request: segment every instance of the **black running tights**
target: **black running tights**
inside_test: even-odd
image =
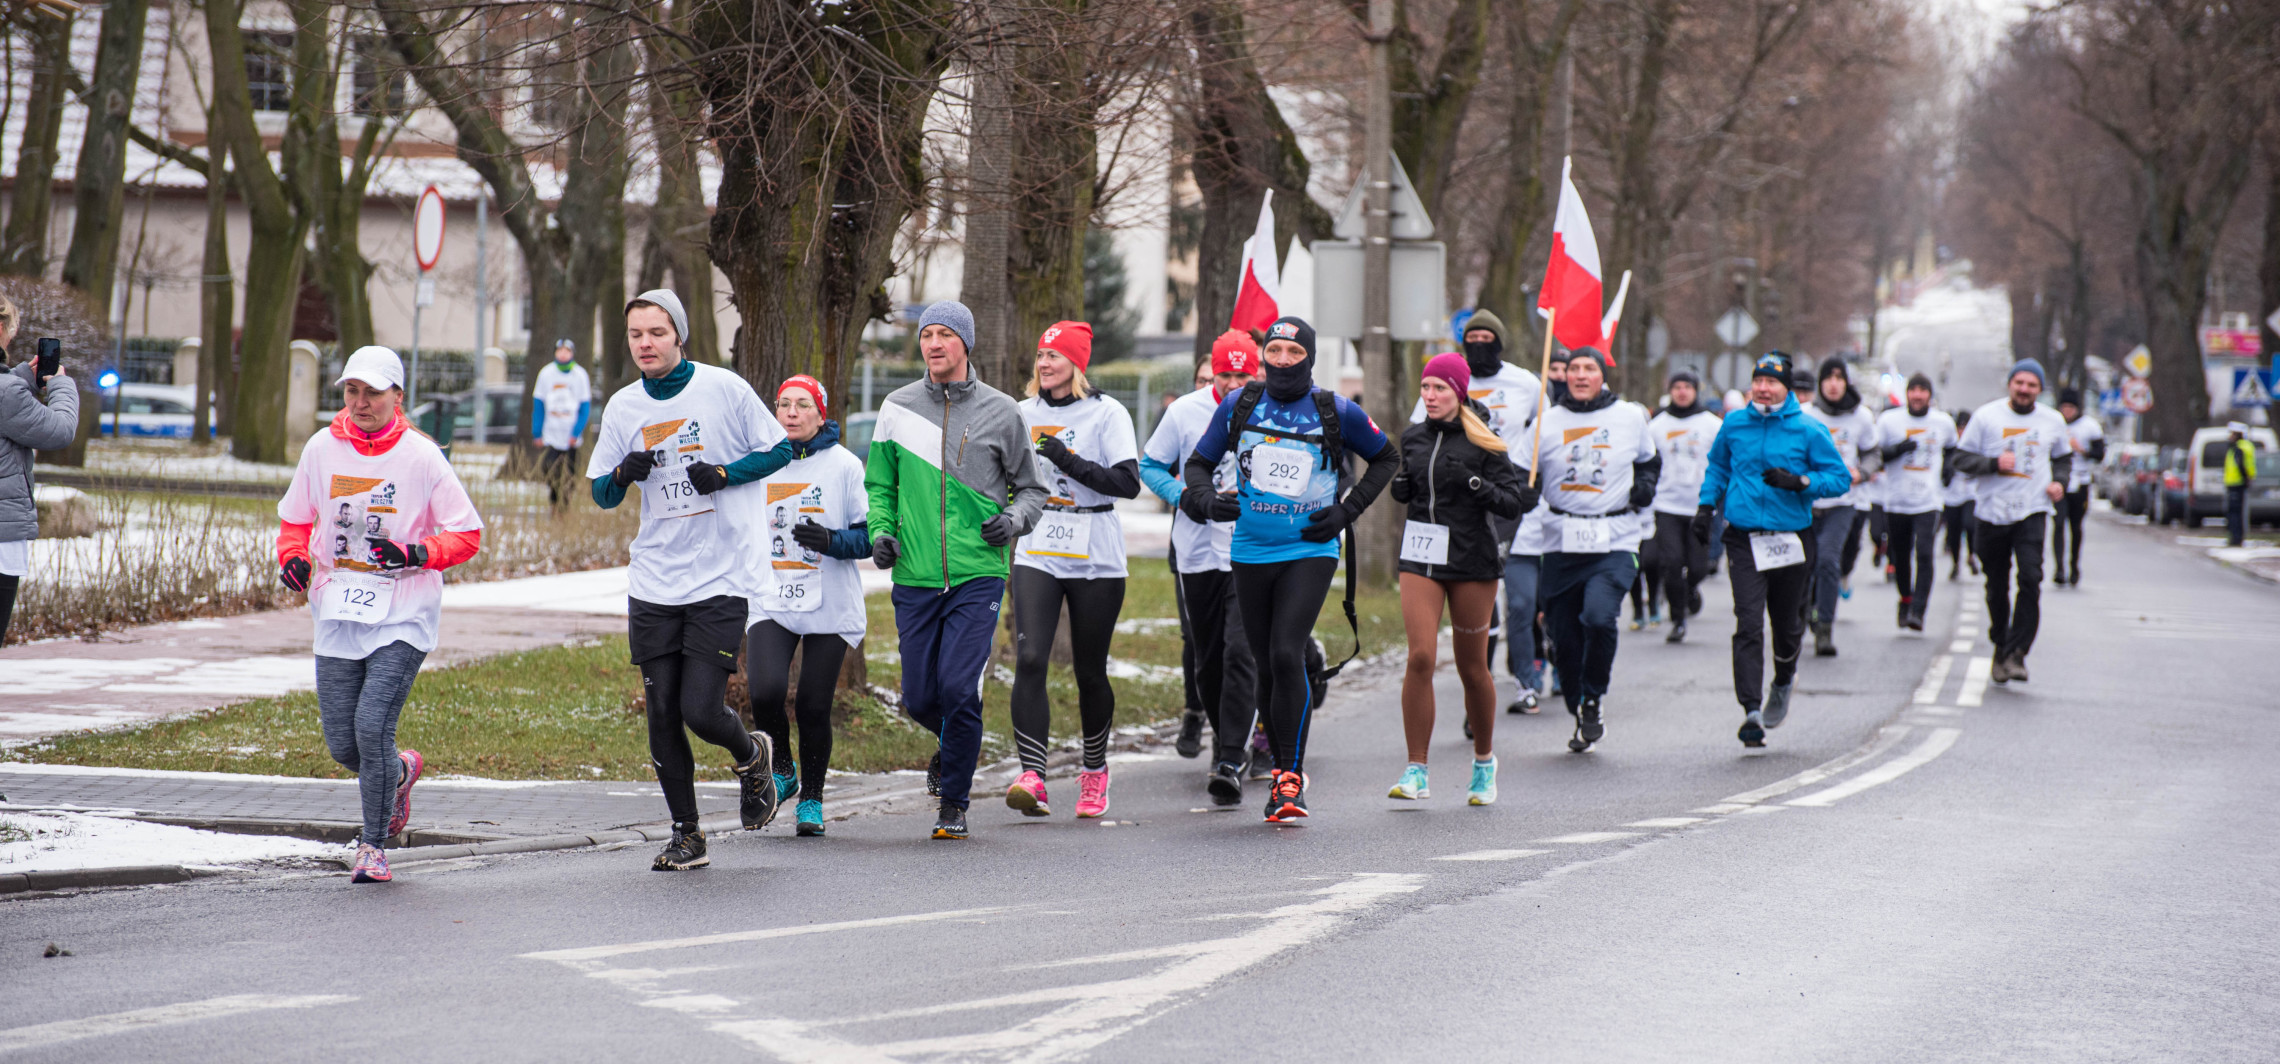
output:
[[[687,735],[691,730],[702,740],[730,751],[739,764],[747,762],[759,752],[734,711],[724,704],[730,671],[709,659],[669,653],[640,663],[646,704],[651,757],[674,825],[695,826],[699,818],[694,786],[694,756]]]
[[[1118,577],[1080,579],[1060,578],[1025,564],[1012,568],[1016,668],[1010,708],[1019,757],[1025,770],[1045,772],[1051,714],[1047,688],[1048,668],[1064,601],[1068,608],[1073,669],[1078,690],[1084,769],[1092,772],[1105,768],[1116,700],[1106,672],[1109,650],[1125,593],[1126,579]]]
[[[0,576],[0,645],[4,645],[11,618],[20,578],[15,576]]]
[[[1266,563],[1233,563],[1237,600],[1258,673],[1258,703],[1278,770],[1301,772],[1314,695],[1305,667],[1313,629],[1340,561],[1335,557],[1313,557]]]
[[[792,657],[799,650],[801,664],[793,710],[798,726],[797,766],[800,780],[799,799],[821,801],[833,745],[831,714],[839,673],[849,644],[838,634],[796,635],[770,619],[751,626],[746,643],[746,670],[752,717],[757,727],[772,738],[774,773],[787,774],[793,769],[792,720],[786,711]]]

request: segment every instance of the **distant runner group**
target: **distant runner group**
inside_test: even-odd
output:
[[[1708,576],[1724,565],[1736,616],[1732,665],[1742,744],[1756,748],[1790,715],[1806,632],[1822,657],[1836,655],[1833,628],[1863,532],[1898,592],[1897,627],[1923,629],[1942,526],[1953,580],[1966,556],[1985,577],[1996,682],[2023,681],[2036,632],[2047,523],[2059,516],[2059,582],[2077,581],[2088,466],[2104,449],[2075,392],[2042,407],[2043,371],[2031,358],[2013,367],[2006,397],[1956,418],[1935,408],[1932,381],[1909,378],[1902,402],[1873,414],[1836,357],[1809,372],[1778,350],[1756,358],[1748,387],[1712,411],[1695,374],[1674,372],[1659,411],[1618,396],[1606,354],[1588,346],[1547,356],[1543,377],[1505,360],[1506,326],[1484,310],[1467,321],[1461,348],[1424,362],[1410,425],[1392,437],[1350,400],[1315,385],[1315,330],[1295,316],[1218,337],[1194,391],[1170,403],[1145,442],[1126,408],[1091,385],[1092,328],[1062,321],[1041,335],[1024,399],[1016,400],[973,375],[974,317],[956,301],[928,306],[915,334],[926,375],[884,398],[866,459],[846,450],[825,384],[805,375],[778,382],[771,409],[742,375],[685,358],[688,314],[672,291],[649,290],[625,306],[628,349],[642,377],[607,400],[585,471],[594,503],[612,509],[639,492],[640,528],[630,545],[628,642],[642,678],[651,756],[673,829],[653,868],[705,866],[690,734],[725,753],[748,830],[792,804],[798,836],[823,835],[833,696],[846,653],[868,633],[858,561],[891,572],[903,712],[938,738],[925,775],[938,839],[963,839],[983,742],[982,681],[1005,603],[1013,609],[1012,727],[1019,770],[1004,799],[1025,816],[1051,816],[1049,658],[1066,622],[1080,727],[1075,816],[1101,818],[1110,808],[1108,748],[1117,713],[1108,662],[1129,575],[1119,503],[1147,490],[1174,508],[1170,549],[1190,703],[1175,747],[1188,758],[1211,752],[1203,789],[1218,806],[1241,803],[1247,782],[1265,782],[1264,821],[1307,818],[1307,739],[1334,675],[1313,629],[1344,562],[1352,595],[1355,521],[1386,491],[1403,511],[1398,584],[1408,655],[1399,704],[1408,755],[1389,797],[1426,800],[1442,625],[1448,623],[1472,757],[1467,804],[1497,801],[1495,642],[1501,633],[1520,715],[1557,696],[1572,718],[1571,751],[1604,742],[1625,598],[1639,628],[1669,621],[1668,643],[1684,642]],[[442,573],[479,550],[483,522],[439,447],[406,424],[401,361],[371,346],[347,360],[341,415],[309,441],[279,512],[281,580],[311,598],[321,719],[331,756],[358,776],[363,813],[353,879],[388,880],[386,844],[406,827],[422,756],[395,746],[396,721],[438,629]],[[531,437],[550,473],[571,461],[592,404],[566,340],[536,390]],[[724,698],[742,657],[754,728]]]

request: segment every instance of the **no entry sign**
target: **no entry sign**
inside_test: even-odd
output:
[[[445,227],[445,203],[437,189],[431,185],[425,188],[418,199],[415,215],[415,256],[419,267],[423,272],[433,269],[440,257]]]

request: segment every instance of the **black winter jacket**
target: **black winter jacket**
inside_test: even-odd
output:
[[[1402,435],[1403,469],[1391,483],[1392,498],[1406,504],[1406,517],[1411,520],[1449,526],[1450,542],[1447,565],[1436,565],[1400,560],[1399,570],[1439,580],[1480,581],[1501,579],[1504,571],[1503,543],[1497,539],[1490,522],[1491,515],[1511,520],[1519,517],[1522,485],[1519,471],[1506,454],[1486,451],[1468,441],[1460,422],[1429,420],[1409,426]],[[1477,490],[1470,485],[1476,476],[1482,484]]]

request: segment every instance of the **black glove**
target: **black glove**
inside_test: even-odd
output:
[[[1210,512],[1212,521],[1227,522],[1235,521],[1240,517],[1242,510],[1238,493],[1231,492],[1214,496]]]
[[[1305,541],[1319,543],[1333,540],[1354,521],[1358,514],[1341,501],[1316,511],[1309,518],[1309,525],[1300,531],[1300,537]]]
[[[304,593],[308,588],[311,577],[311,562],[305,557],[295,556],[282,564],[280,577],[282,585],[290,590]]]
[[[641,450],[628,453],[611,474],[611,479],[618,487],[623,488],[646,479],[655,466],[655,456],[653,451]]]
[[[1701,505],[1690,522],[1690,532],[1698,544],[1708,545],[1715,512],[1715,506]]]
[[[1058,468],[1066,468],[1065,464],[1069,458],[1073,457],[1073,453],[1059,437],[1054,435],[1046,435],[1038,438],[1035,446],[1036,452]]]
[[[1180,509],[1193,521],[1200,523],[1215,520],[1214,513],[1217,508],[1220,496],[1209,486],[1190,486],[1183,490],[1180,502]]]
[[[831,539],[831,530],[811,519],[804,519],[790,529],[793,540],[804,548],[821,553],[825,551]]]
[[[699,460],[689,463],[684,467],[695,491],[704,495],[710,495],[728,486],[728,480],[724,467]]]
[[[1918,448],[1920,441],[1914,438],[1910,438],[1885,445],[1880,450],[1880,455],[1884,462],[1889,463],[1897,461],[1910,454]]]
[[[1541,491],[1539,486],[1522,482],[1518,490],[1518,496],[1520,504],[1520,512],[1524,515],[1534,510],[1541,499]]]
[[[423,568],[428,558],[427,548],[417,543],[406,545],[387,540],[382,540],[372,545],[374,559],[383,571]]]
[[[1647,482],[1635,481],[1629,491],[1627,501],[1630,506],[1636,509],[1645,509],[1652,505],[1656,491],[1656,484]]]
[[[1389,483],[1388,491],[1394,502],[1407,503],[1414,493],[1413,483],[1405,466],[1400,473],[1396,473]]]
[[[1762,479],[1765,484],[1778,489],[1796,492],[1801,492],[1807,488],[1806,479],[1780,467],[1769,467],[1763,474]]]
[[[876,567],[882,570],[893,570],[901,553],[899,544],[895,537],[883,534],[873,537],[872,559]]]
[[[999,513],[986,520],[981,527],[980,534],[985,543],[993,547],[1004,547],[1019,538],[1015,520],[1005,513]]]

